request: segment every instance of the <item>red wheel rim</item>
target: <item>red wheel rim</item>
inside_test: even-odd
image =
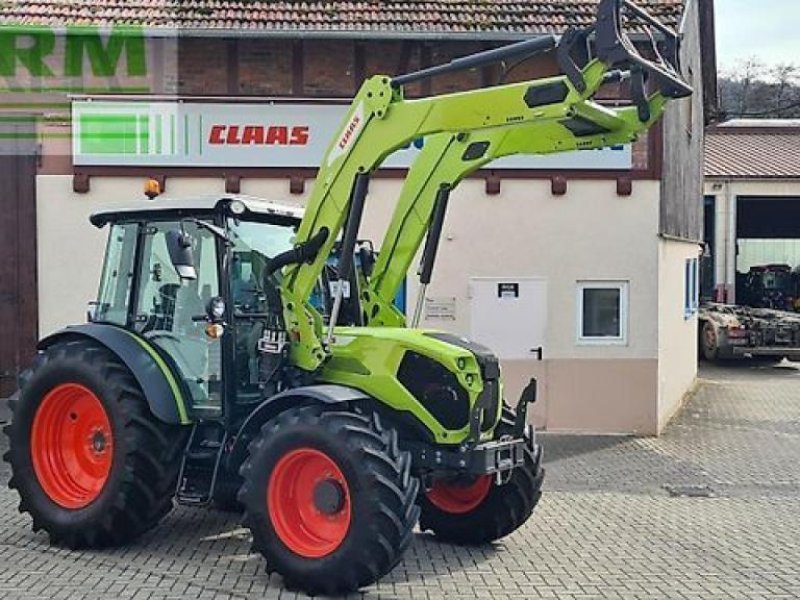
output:
[[[334,461],[324,453],[310,448],[300,448],[287,453],[276,464],[269,478],[267,489],[267,505],[269,517],[276,533],[283,543],[294,553],[307,558],[319,558],[329,555],[339,547],[348,533],[351,519],[351,506],[348,485],[343,473]]]
[[[99,398],[86,387],[73,383],[59,384],[48,392],[35,413],[31,433],[31,456],[36,477],[45,494],[58,505],[68,509],[78,509],[87,506],[99,496],[108,478],[113,459],[113,439],[109,418]]]
[[[479,506],[488,495],[492,485],[492,475],[478,476],[475,481],[468,485],[461,485],[457,483],[440,480],[434,482],[433,486],[426,494],[428,500],[436,507],[443,511],[454,514],[462,514],[470,512]]]

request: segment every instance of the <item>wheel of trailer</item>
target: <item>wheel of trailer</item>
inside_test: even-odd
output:
[[[8,484],[20,494],[20,510],[31,514],[34,532],[44,528],[52,542],[73,548],[106,546],[126,542],[152,527],[170,510],[185,436],[180,428],[164,425],[152,415],[137,383],[125,365],[104,347],[91,340],[74,339],[55,343],[37,355],[34,367],[23,375],[20,393],[9,402],[13,421],[5,428],[10,447],[4,458],[11,464],[12,476]]]
[[[715,361],[719,359],[719,337],[717,329],[713,323],[707,321],[703,323],[700,334],[700,354],[703,359],[709,361]]]
[[[420,512],[414,501],[419,489],[419,482],[410,475],[411,457],[398,449],[396,431],[383,427],[377,416],[318,406],[306,406],[287,410],[263,426],[258,436],[250,444],[248,457],[240,470],[245,482],[238,496],[245,509],[244,524],[252,530],[254,548],[265,557],[268,571],[281,574],[287,586],[313,594],[338,594],[356,590],[377,580],[397,565],[410,541]]]
[[[432,531],[436,537],[443,541],[467,545],[487,543],[509,535],[525,523],[531,515],[540,497],[544,471],[541,465],[541,448],[534,445],[531,433],[526,430],[525,465],[513,470],[504,484],[498,484],[494,475],[487,475],[471,478],[446,478],[434,480],[432,487],[420,496],[421,510],[420,525],[421,531]],[[513,412],[504,408],[503,418],[495,433],[498,438],[513,433]]]

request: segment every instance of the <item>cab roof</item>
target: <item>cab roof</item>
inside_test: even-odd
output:
[[[257,215],[283,217],[301,221],[304,211],[302,207],[251,196],[236,194],[216,194],[208,195],[180,197],[174,198],[159,196],[151,200],[146,198],[126,204],[110,207],[92,214],[89,221],[99,229],[112,221],[124,220],[135,217],[145,219],[162,218],[171,213],[178,217],[188,216],[200,212],[212,212],[221,209],[223,205],[229,204],[235,201],[241,202],[245,207],[247,212]]]

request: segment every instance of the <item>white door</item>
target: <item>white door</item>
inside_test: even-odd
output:
[[[547,282],[545,278],[527,277],[488,278],[482,277],[472,277],[470,283],[471,339],[489,347],[502,359],[537,359],[545,344],[547,313]]]

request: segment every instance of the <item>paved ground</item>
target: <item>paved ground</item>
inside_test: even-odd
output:
[[[545,494],[532,520],[524,529],[493,546],[467,549],[440,544],[428,536],[418,535],[405,559],[389,577],[364,592],[364,598],[697,598],[800,598],[800,372],[786,363],[780,368],[706,369],[698,392],[660,439],[545,437],[548,473]],[[250,554],[248,537],[233,517],[221,513],[177,509],[159,528],[131,547],[106,552],[74,552],[48,547],[45,534],[32,534],[27,517],[16,513],[17,496],[5,488],[8,470],[0,466],[0,598],[294,598],[298,595],[282,590],[279,577],[267,578],[261,557]]]

